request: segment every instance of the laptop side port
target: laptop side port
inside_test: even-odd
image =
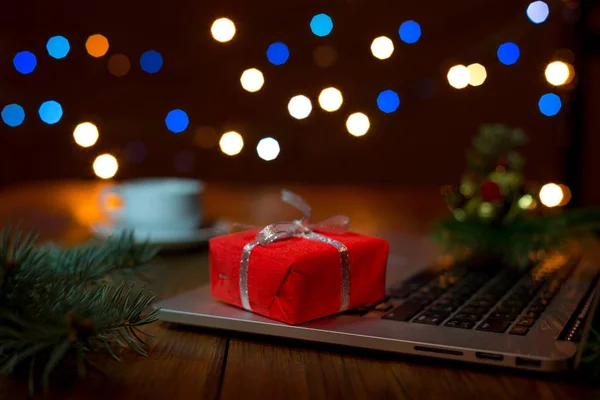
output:
[[[487,360],[500,361],[504,360],[504,356],[500,354],[488,353],[480,352],[476,352],[476,358]]]

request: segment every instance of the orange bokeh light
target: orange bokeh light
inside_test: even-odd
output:
[[[107,53],[109,48],[109,44],[108,39],[104,36],[100,34],[94,34],[89,37],[86,42],[86,49],[89,55],[93,57],[98,58],[103,56]]]

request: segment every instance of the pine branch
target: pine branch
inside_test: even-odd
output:
[[[47,389],[53,372],[65,358],[74,357],[78,375],[84,376],[89,366],[98,369],[85,357],[88,352],[105,351],[112,357],[118,360],[116,349],[126,348],[146,357],[148,344],[140,337],[141,327],[157,320],[158,310],[147,311],[155,299],[155,294],[123,281],[123,273],[130,272],[149,261],[156,253],[156,249],[147,245],[134,244],[132,233],[103,242],[94,242],[71,249],[64,249],[52,246],[35,247],[36,234],[23,236],[20,229],[13,230],[9,227],[3,231],[0,250],[0,373],[10,375],[27,365],[30,377],[29,386],[32,391],[35,387],[35,375],[40,367],[42,388]]]

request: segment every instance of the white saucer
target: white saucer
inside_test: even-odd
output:
[[[151,230],[138,229],[121,226],[112,222],[100,222],[96,223],[91,226],[91,232],[94,237],[101,239],[106,239],[114,235],[119,235],[126,231],[133,232],[135,241],[141,243],[147,243],[161,247],[163,249],[181,249],[193,247],[208,243],[211,238],[228,233],[228,223],[221,221],[216,221],[194,230],[175,230],[171,229],[159,230]]]

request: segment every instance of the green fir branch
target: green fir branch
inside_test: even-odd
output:
[[[48,388],[52,372],[67,358],[74,357],[78,376],[85,376],[89,368],[97,371],[98,367],[88,359],[87,354],[91,352],[104,351],[114,359],[119,360],[118,353],[120,348],[132,350],[143,356],[148,356],[148,343],[140,337],[144,334],[140,328],[157,320],[159,310],[148,310],[156,297],[153,293],[126,282],[124,273],[132,272],[149,261],[158,250],[146,244],[135,244],[131,233],[103,242],[94,241],[82,246],[66,249],[51,245],[36,247],[36,233],[22,234],[20,229],[7,227],[2,234],[0,245],[0,374],[12,375],[24,367],[28,369],[30,391],[35,390],[36,376],[41,376],[41,384],[44,389]]]

